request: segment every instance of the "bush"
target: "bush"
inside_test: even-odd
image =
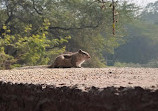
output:
[[[158,68],[158,60],[157,60],[153,59],[155,60],[150,60],[148,63],[143,65],[145,67]]]
[[[132,63],[127,63],[115,62],[114,65],[116,67],[142,67],[141,64],[140,64],[136,63],[138,64]]]
[[[65,51],[65,46],[62,46],[60,45],[64,43],[69,41],[68,40],[72,37],[66,37],[58,39],[48,39],[48,34],[47,30],[50,24],[48,20],[45,20],[43,24],[43,27],[39,28],[39,31],[36,31],[39,33],[33,34],[31,33],[32,27],[32,25],[29,25],[25,27],[24,31],[21,35],[19,34],[15,34],[13,35],[9,34],[10,30],[8,30],[6,26],[2,26],[5,31],[0,39],[0,45],[1,49],[0,54],[0,69],[6,69],[14,67],[12,66],[31,65],[37,65],[48,64],[52,56],[63,52]]]
[[[5,54],[4,49],[2,46],[0,49],[0,69],[10,69],[11,67],[11,63],[12,65],[15,61],[15,60],[12,56]]]

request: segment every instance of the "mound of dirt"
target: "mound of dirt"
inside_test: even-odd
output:
[[[57,69],[53,68],[51,69],[47,68],[44,66],[37,66],[35,67],[25,67],[17,69],[9,70],[0,70],[0,81],[16,83],[20,83],[39,84],[43,84],[59,86],[72,86],[76,85],[78,88],[83,90],[87,87],[92,87],[92,86],[100,88],[110,87],[114,86],[115,87],[121,87],[119,86],[126,87],[132,87],[139,86],[143,88],[153,89],[157,89],[158,87],[158,69],[154,68],[75,68]]]
[[[0,70],[0,107],[1,111],[158,111],[158,69],[148,68],[80,68],[58,69],[50,69],[43,66],[38,66],[34,67],[25,67],[17,69],[9,70]]]

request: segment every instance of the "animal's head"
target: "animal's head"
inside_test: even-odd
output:
[[[86,52],[80,49],[79,48],[78,54],[79,52],[80,56],[86,60],[86,59],[90,59],[91,58],[89,54]]]

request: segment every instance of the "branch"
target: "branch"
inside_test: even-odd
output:
[[[12,20],[14,15],[13,16],[14,9],[16,6],[15,4],[13,7],[9,7],[9,4],[7,0],[6,2],[6,8],[7,12],[6,12],[8,16],[8,18],[5,22],[6,25]]]
[[[33,4],[33,8],[36,12],[37,14],[42,15],[43,15],[41,11],[40,13],[36,8],[35,6],[35,2],[36,1],[32,0]]]
[[[100,26],[99,25],[98,23],[96,26],[88,26],[74,27],[67,28],[65,27],[51,27],[50,25],[49,29],[53,29],[62,30],[66,30],[64,31],[70,30],[83,29],[94,29]]]
[[[96,0],[96,2],[101,3],[106,3],[108,1],[106,0]]]
[[[13,14],[11,14],[5,22],[5,26],[6,25],[13,19]]]

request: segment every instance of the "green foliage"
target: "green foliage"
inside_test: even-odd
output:
[[[117,61],[124,63],[133,63],[137,64],[138,63],[142,65],[144,67],[152,67],[153,62],[150,66],[150,61],[154,59],[155,60],[157,59],[158,51],[158,37],[157,39],[158,31],[158,25],[156,24],[157,20],[158,13],[157,12],[158,2],[154,2],[156,3],[148,4],[147,6],[142,12],[139,19],[138,20],[134,20],[133,23],[130,23],[126,25],[127,33],[128,34],[125,38],[127,42],[126,43],[115,50],[115,57],[117,57],[116,60]]]
[[[158,7],[158,1],[153,2],[155,3],[150,3],[146,6],[141,14],[142,15],[140,15],[142,20],[145,21],[149,22],[151,24],[157,24],[158,26],[157,22],[158,24],[158,18],[157,20],[158,16],[158,11],[157,13]]]
[[[141,64],[135,63],[137,64],[133,63],[127,63],[115,62],[114,67],[142,67]]]
[[[143,66],[145,67],[158,68],[158,60],[157,59],[153,59],[151,60],[146,64]]]
[[[126,44],[120,46],[119,48],[115,49],[115,56],[117,57],[116,60],[122,62],[131,63],[131,62],[135,63],[144,64],[148,63],[148,61],[152,59],[157,57],[158,52],[157,45],[157,41],[155,37],[153,36],[156,36],[157,31],[156,30],[158,29],[149,28],[151,24],[149,25],[148,25],[144,23],[138,22],[136,20],[135,24],[128,24],[128,36],[125,37],[126,41],[127,40]]]
[[[65,46],[58,48],[57,49],[53,48],[50,50],[46,50],[46,49],[55,45],[59,45],[69,41],[67,40],[72,38],[71,37],[67,37],[59,39],[53,39],[51,40],[47,39],[48,32],[46,31],[48,28],[48,27],[50,24],[48,20],[45,20],[43,24],[43,27],[41,27],[39,32],[36,34],[31,34],[30,31],[32,30],[32,26],[31,24],[25,27],[25,30],[23,31],[23,35],[18,34],[12,35],[5,33],[3,33],[3,38],[0,39],[0,44],[1,50],[0,55],[1,53],[1,61],[0,59],[1,64],[3,64],[2,68],[11,68],[12,66],[25,65],[34,65],[47,64],[50,60],[50,55],[53,55],[61,53],[65,51]],[[15,50],[16,53],[9,53],[12,55],[7,54],[3,49],[8,47],[11,46],[13,50]],[[3,29],[7,31],[5,31],[6,33],[8,30],[6,26],[3,26]],[[8,64],[8,60],[10,66],[3,66],[7,64]]]
[[[3,69],[7,69],[5,68],[10,69],[11,67],[11,63],[12,65],[15,61],[15,60],[12,56],[5,54],[4,49],[4,47],[1,47],[0,50],[0,70]]]
[[[153,59],[151,60],[147,63],[146,64],[132,63],[127,63],[115,62],[114,67],[132,67],[136,68],[141,67],[156,68],[158,68],[158,60],[157,59]]]
[[[112,8],[110,7],[111,1],[108,1],[104,4],[105,8],[100,8],[104,5],[98,2],[93,0],[31,0],[0,0],[0,30],[3,24],[5,24],[4,28],[6,32],[0,33],[1,40],[0,38],[1,46],[5,48],[4,53],[11,56],[17,61],[11,65],[17,66],[19,65],[32,65],[45,64],[49,63],[54,60],[55,56],[65,51],[65,50],[73,52],[79,50],[77,49],[82,49],[90,53],[92,57],[90,61],[85,65],[88,67],[106,67],[106,62],[105,58],[107,53],[113,54],[115,49],[125,42],[123,36],[124,38],[124,24],[130,21],[134,18],[135,6],[126,2],[122,4],[118,3],[116,7],[116,11],[119,12],[119,16],[117,16],[116,30],[116,34],[114,37],[112,34]]]

